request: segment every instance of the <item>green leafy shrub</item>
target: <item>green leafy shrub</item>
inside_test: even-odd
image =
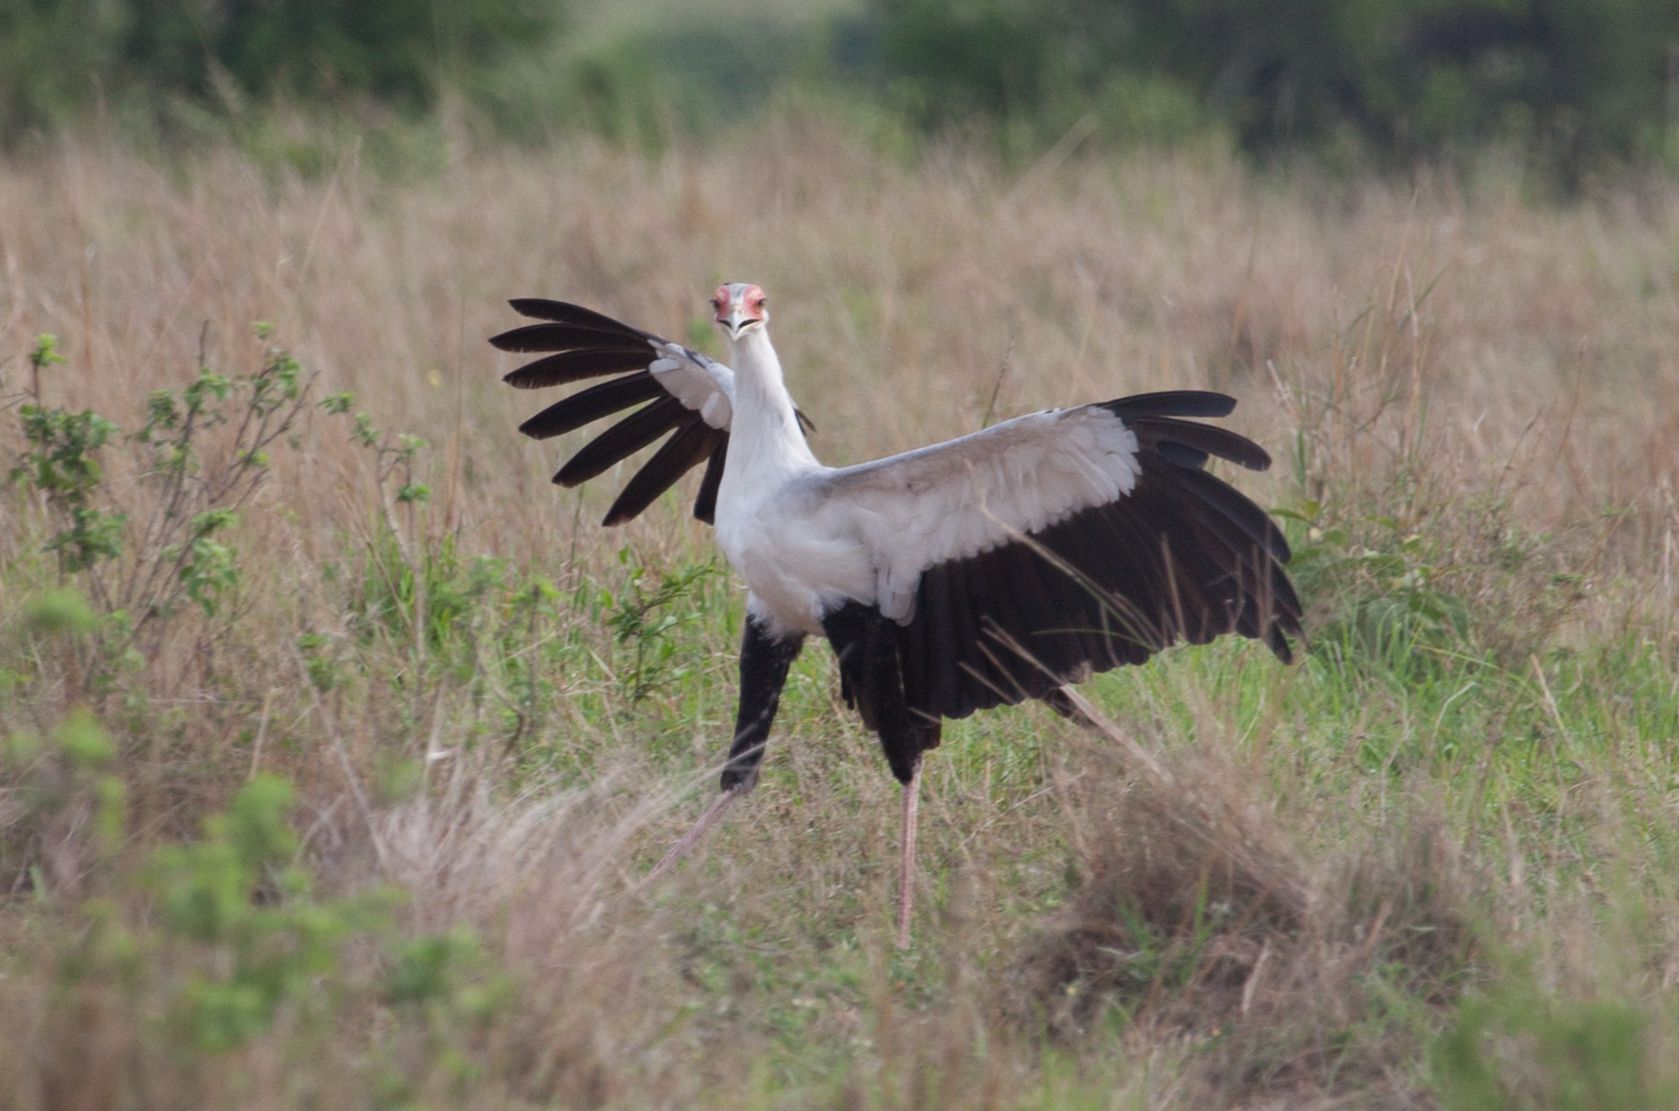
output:
[[[156,849],[146,866],[80,908],[85,928],[65,943],[58,973],[62,985],[116,984],[143,1010],[155,1008],[162,1022],[146,1034],[206,1055],[231,1051],[273,1033],[282,1016],[298,1032],[329,1027],[351,1009],[370,1006],[423,1007],[426,1028],[447,1043],[441,1032],[492,1014],[511,988],[470,930],[460,926],[441,934],[404,934],[398,920],[400,893],[376,888],[337,898],[318,895],[290,824],[295,801],[291,785],[279,777],[257,776],[236,793],[225,811],[207,817],[201,838]],[[148,906],[151,914],[125,916],[118,908]]]
[[[713,561],[688,564],[655,576],[636,556],[628,546],[618,551],[619,562],[629,570],[629,578],[618,592],[602,595],[617,642],[628,647],[632,655],[624,677],[631,699],[638,702],[662,684],[676,681],[691,673],[692,667],[681,650],[680,630],[695,623],[702,608],[688,603],[718,569]]]
[[[42,900],[54,899],[60,890],[77,891],[99,864],[115,862],[125,839],[127,785],[117,772],[117,745],[93,713],[83,705],[72,705],[59,720],[16,729],[0,737],[0,883],[8,890],[31,890]],[[28,648],[39,659],[58,660],[101,629],[102,622],[82,595],[72,588],[59,588],[34,594],[23,603],[20,621],[11,629],[0,629],[0,649]],[[26,687],[30,677],[0,670],[0,693],[9,686]]]
[[[42,336],[30,360],[34,369],[28,400],[18,408],[24,448],[9,470],[10,483],[42,501],[52,524],[44,548],[58,556],[60,575],[78,580],[103,610],[124,615],[129,642],[190,601],[212,617],[224,610],[240,579],[226,536],[270,469],[269,448],[294,434],[306,404],[307,376],[288,352],[272,348],[256,371],[231,377],[205,367],[181,390],[160,389],[150,395],[140,424],[132,433],[91,410],[74,412],[44,403],[39,371],[57,362],[52,336]],[[135,448],[139,482],[120,491],[106,478],[108,452],[123,442]],[[204,460],[207,439],[231,440],[226,456],[208,467]]]
[[[1468,997],[1458,1004],[1454,1020],[1435,1041],[1430,1057],[1435,1085],[1445,1108],[1481,1111],[1541,1106],[1567,1111],[1639,1111],[1679,1104],[1679,1070],[1657,1053],[1659,1020],[1654,1012],[1624,998],[1568,998],[1544,993],[1531,983],[1518,981],[1501,985],[1490,994]]]
[[[311,897],[308,873],[295,865],[296,840],[287,823],[293,803],[291,786],[276,778],[261,775],[236,794],[227,812],[207,818],[203,840],[157,849],[144,882],[158,900],[158,929],[150,941],[174,950],[168,963],[188,965],[177,976],[168,1015],[198,1048],[214,1051],[233,1048],[268,1030],[283,1004],[310,1005],[317,984],[329,982],[339,963],[339,949],[351,936],[376,929],[383,919],[376,902],[362,899],[318,901]]]
[[[80,572],[119,554],[126,514],[102,510],[90,505],[99,489],[103,473],[99,453],[120,430],[114,424],[88,409],[78,412],[49,408],[40,403],[40,376],[43,369],[66,361],[56,352],[56,337],[42,334],[30,356],[32,401],[18,409],[26,448],[10,470],[9,480],[40,492],[59,527],[45,545],[58,556],[61,572]]]

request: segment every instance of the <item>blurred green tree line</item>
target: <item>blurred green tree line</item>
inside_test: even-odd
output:
[[[173,0],[0,0],[0,141],[12,141],[25,132],[73,123],[90,111],[114,111],[127,124],[143,115],[164,119],[184,109],[226,113],[240,104],[282,96],[304,103],[376,105],[407,111],[429,109],[445,86],[555,33],[560,6],[541,0]]]
[[[1679,167],[1679,4],[1672,0],[822,0],[755,10],[678,3],[641,5],[652,17],[612,38],[577,49],[562,4],[532,0],[385,0],[376,4],[306,0],[0,0],[0,142],[70,122],[111,103],[194,108],[213,117],[234,105],[280,96],[298,104],[424,112],[452,88],[501,132],[525,139],[580,125],[621,135],[629,124],[677,132],[738,119],[741,100],[762,104],[780,87],[868,103],[923,132],[986,129],[1043,145],[1077,127],[1118,143],[1175,141],[1218,130],[1258,157],[1286,151],[1400,160],[1468,155],[1494,144],[1515,148],[1572,176],[1605,160]]]
[[[1508,143],[1545,158],[1572,174],[1598,158],[1654,160],[1679,168],[1679,3],[1669,0],[925,0],[880,0],[884,71],[924,122],[966,111],[1033,116],[1083,110],[1106,114],[1101,123],[1143,133],[1214,123],[1228,128],[1244,149],[1254,153],[1346,143],[1390,158],[1461,154],[1488,143]]]

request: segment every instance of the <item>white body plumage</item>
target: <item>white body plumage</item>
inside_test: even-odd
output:
[[[915,588],[925,569],[948,560],[965,558],[1042,529],[1083,508],[1113,501],[1132,490],[1138,474],[1136,435],[1117,417],[1097,406],[1039,411],[942,444],[846,468],[823,467],[808,449],[783,382],[780,364],[766,331],[759,327],[733,340],[733,439],[718,496],[715,525],[720,548],[750,589],[750,610],[775,633],[821,633],[821,617],[849,600],[878,607],[885,617],[905,624],[914,616]]]

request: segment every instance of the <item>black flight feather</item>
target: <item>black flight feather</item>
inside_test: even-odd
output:
[[[628,375],[591,386],[549,406],[520,425],[518,431],[532,438],[543,439],[570,432],[600,418],[663,395],[664,390],[650,373]]]
[[[1221,427],[1167,417],[1139,418],[1135,425],[1141,447],[1152,441],[1157,451],[1173,444],[1186,447],[1205,456],[1210,455],[1235,463],[1250,470],[1263,471],[1271,466],[1271,457],[1260,446],[1245,437]]]
[[[726,460],[729,436],[720,432],[717,446],[713,450],[702,477],[693,512],[695,518],[707,524],[715,524],[716,502]]]
[[[540,298],[514,298],[508,303],[519,313],[524,316],[608,333],[648,340],[656,337],[599,312],[570,303]]]
[[[716,445],[716,438],[722,434],[708,426],[695,415],[684,425],[649,459],[629,482],[611,507],[602,524],[610,526],[635,517],[710,453]]]
[[[615,347],[611,348],[568,350],[545,356],[508,373],[503,380],[517,389],[543,388],[605,375],[645,369],[652,360],[648,348]]]
[[[1225,394],[1207,391],[1180,390],[1149,393],[1116,399],[1100,404],[1129,424],[1140,418],[1155,417],[1222,417],[1230,414],[1235,409],[1235,399]]]
[[[554,477],[554,483],[568,487],[574,486],[594,477],[660,437],[681,422],[687,412],[675,398],[666,397],[654,401],[609,428],[584,447],[566,463]]]

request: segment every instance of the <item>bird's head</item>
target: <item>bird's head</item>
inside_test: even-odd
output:
[[[719,286],[711,301],[715,311],[714,322],[729,340],[739,340],[752,331],[761,331],[768,323],[767,299],[761,288],[754,284],[736,282]]]

